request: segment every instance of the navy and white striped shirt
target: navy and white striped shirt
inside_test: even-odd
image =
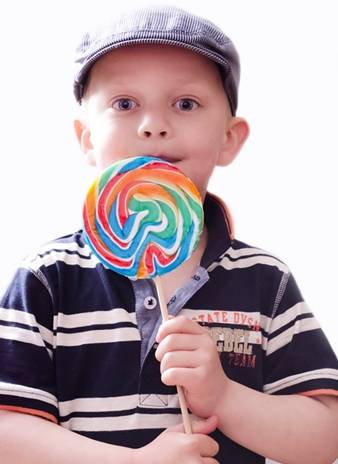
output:
[[[132,281],[106,268],[92,255],[80,231],[50,243],[41,248],[37,254],[26,259],[17,272],[0,305],[0,408],[38,415],[80,434],[104,442],[136,448],[147,444],[165,428],[181,421],[176,389],[162,384],[158,361],[154,358],[155,336],[161,320],[155,288],[151,280]],[[208,194],[205,203],[205,218],[208,231],[208,244],[200,265],[190,282],[176,292],[168,303],[170,314],[183,314],[207,327],[217,347],[225,373],[232,379],[253,389],[271,394],[338,395],[338,363],[335,355],[313,315],[304,301],[287,266],[269,253],[233,239],[228,212],[218,198]],[[217,459],[222,463],[265,463],[263,458],[233,442],[217,430],[214,435],[221,447]]]

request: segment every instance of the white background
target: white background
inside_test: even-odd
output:
[[[188,0],[172,3],[207,17],[216,23],[230,35],[240,52],[242,67],[239,114],[247,118],[251,126],[251,135],[240,156],[233,165],[216,171],[209,189],[222,197],[231,208],[235,221],[237,238],[275,253],[290,266],[306,299],[317,316],[334,349],[338,352],[336,290],[338,286],[337,259],[337,177],[338,33],[335,1],[269,0],[196,1]],[[1,72],[0,77],[1,147],[0,166],[0,241],[1,245],[0,290],[4,289],[21,258],[41,244],[58,236],[72,232],[80,227],[83,197],[95,173],[85,166],[73,135],[72,122],[75,107],[72,94],[72,60],[74,47],[86,24],[95,17],[118,10],[118,2],[75,0],[66,2],[26,1],[1,2],[0,15]],[[134,5],[145,5],[145,1],[133,1]]]

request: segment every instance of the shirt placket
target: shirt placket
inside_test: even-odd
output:
[[[139,389],[139,405],[142,407],[168,407],[170,399],[167,395],[151,393],[151,386],[154,381],[154,375],[149,376],[149,372],[154,370],[153,364],[154,350],[158,347],[155,340],[159,327],[162,322],[160,307],[154,282],[149,279],[144,280],[132,281],[135,295],[135,305],[136,317],[141,336],[141,349]],[[208,273],[205,268],[199,266],[193,277],[173,295],[167,304],[169,314],[174,316],[178,315],[180,311],[188,300],[208,281],[209,277]]]

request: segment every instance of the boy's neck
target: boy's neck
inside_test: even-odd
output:
[[[204,252],[206,248],[208,235],[206,227],[204,226],[198,246],[192,254],[190,258],[183,263],[176,269],[167,274],[166,274],[161,277],[161,281],[165,299],[166,302],[168,302],[178,289],[182,287],[194,274],[201,261]]]

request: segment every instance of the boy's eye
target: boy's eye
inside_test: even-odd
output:
[[[113,108],[122,111],[127,111],[135,108],[136,106],[136,102],[129,98],[121,98],[113,102]]]
[[[194,109],[200,105],[194,100],[189,98],[181,98],[176,104],[177,107],[182,111],[190,111],[193,109]]]

